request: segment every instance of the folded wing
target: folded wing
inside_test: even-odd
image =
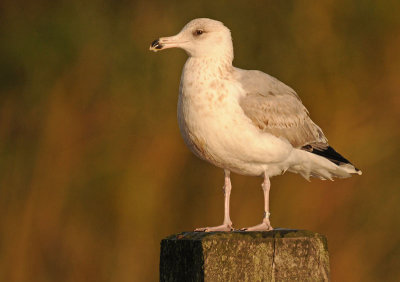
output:
[[[318,155],[343,168],[347,168],[348,173],[362,173],[357,169],[349,161],[329,146],[328,141],[320,127],[315,124],[311,119],[307,110],[302,103],[299,97],[293,89],[271,76],[260,71],[247,71],[236,68],[236,75],[242,86],[245,91],[245,95],[239,99],[239,103],[245,114],[260,130],[271,134],[279,138],[283,138],[290,142],[293,147]]]
[[[322,131],[310,118],[307,110],[294,90],[275,78],[259,71],[246,71],[237,69],[238,77],[246,94],[240,99],[239,103],[247,117],[251,119],[255,126],[277,137],[287,139],[294,148],[301,148],[308,145],[322,149],[328,147],[327,139],[324,135]]]

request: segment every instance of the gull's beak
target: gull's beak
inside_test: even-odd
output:
[[[153,41],[150,46],[149,50],[156,52],[160,50],[171,48],[180,47],[185,41],[180,40],[180,39],[177,34],[176,36],[166,37],[162,37]]]

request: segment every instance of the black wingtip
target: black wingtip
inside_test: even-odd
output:
[[[310,143],[310,145],[303,146],[302,149],[312,153],[323,157],[338,165],[348,164],[353,165],[352,163],[337,152],[330,146],[328,146],[324,148],[317,148],[313,147]],[[359,169],[355,168],[356,171],[359,171]]]

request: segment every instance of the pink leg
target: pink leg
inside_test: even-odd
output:
[[[225,198],[224,203],[224,219],[223,224],[218,226],[212,227],[197,228],[195,231],[201,231],[205,232],[216,231],[231,231],[233,230],[232,223],[229,213],[230,207],[229,209],[230,202],[231,184],[230,175],[230,171],[228,170],[224,170],[225,176],[225,183],[223,188],[224,190],[224,194]]]
[[[264,180],[262,186],[263,192],[264,190],[264,215],[262,223],[258,225],[252,227],[246,228],[241,229],[241,230],[246,231],[266,231],[273,230],[273,229],[270,223],[269,216],[270,218],[269,205],[269,200],[270,182],[269,177],[264,172]]]

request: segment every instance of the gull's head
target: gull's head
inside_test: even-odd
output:
[[[184,50],[192,57],[228,57],[233,60],[233,51],[231,35],[230,31],[222,22],[206,18],[199,18],[191,21],[183,27],[183,28],[177,35],[169,37],[162,37],[153,41],[150,47],[150,50],[155,51],[163,50],[169,48],[180,48]]]

